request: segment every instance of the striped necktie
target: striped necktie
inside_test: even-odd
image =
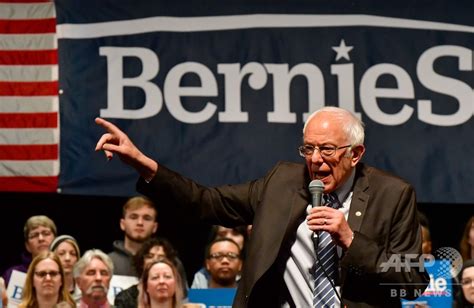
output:
[[[338,263],[337,250],[336,246],[328,232],[322,231],[319,234],[319,241],[316,253],[317,254],[316,263],[314,274],[315,286],[313,294],[313,307],[323,308],[331,308],[335,306],[336,292],[333,287],[336,283],[338,276]],[[331,194],[323,196],[326,205],[337,209],[341,207],[341,205],[336,195],[331,193]],[[330,278],[333,284],[329,281]]]

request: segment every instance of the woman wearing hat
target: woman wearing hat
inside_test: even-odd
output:
[[[76,263],[80,257],[80,250],[77,242],[72,236],[68,235],[61,235],[54,239],[50,246],[50,250],[56,254],[59,258],[61,260],[61,264],[64,270],[65,278],[65,286],[75,301],[81,298],[81,291],[76,287],[75,282],[73,275],[73,268]]]

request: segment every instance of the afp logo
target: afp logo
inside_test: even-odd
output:
[[[388,261],[380,263],[381,272],[387,272],[391,270],[397,272],[409,272],[413,269],[416,269],[423,273],[426,269],[435,265],[435,260],[441,260],[448,261],[442,263],[443,265],[438,268],[435,274],[438,277],[449,279],[456,277],[462,268],[462,256],[456,249],[449,247],[443,247],[436,250],[433,255],[429,254],[392,254]]]

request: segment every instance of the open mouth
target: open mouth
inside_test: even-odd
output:
[[[315,179],[320,180],[324,182],[323,180],[332,174],[329,172],[319,170],[318,172],[313,172],[312,176],[314,180]]]

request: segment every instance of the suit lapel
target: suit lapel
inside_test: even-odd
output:
[[[356,177],[354,182],[354,186],[352,199],[349,213],[348,220],[349,225],[353,231],[360,231],[361,225],[365,215],[370,195],[366,192],[369,187],[368,179],[367,178],[363,171],[363,166],[361,163],[359,168],[356,171]]]
[[[301,222],[306,216],[304,214],[308,205],[309,193],[306,188],[302,188],[295,192],[292,198],[291,207],[289,218],[289,223],[286,230],[286,235],[288,235],[288,231],[294,232]]]

